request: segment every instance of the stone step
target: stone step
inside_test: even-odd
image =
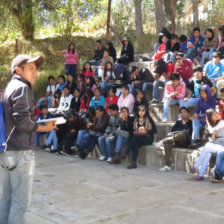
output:
[[[158,103],[160,104],[150,104],[149,107],[149,112],[152,117],[154,120],[155,121],[162,121],[163,109],[163,103]],[[179,111],[179,105],[171,105],[169,109],[168,120],[168,121],[173,122],[174,122],[178,119]],[[191,107],[189,108],[190,112],[190,116],[192,117],[195,108],[193,107]]]
[[[175,123],[169,123],[155,122],[157,129],[157,134],[153,137],[155,137],[154,140],[156,142],[157,142],[166,137],[169,132],[171,132],[171,129],[174,124]]]
[[[154,54],[153,52],[149,53],[137,54],[134,55],[134,61],[137,62],[138,62],[141,57],[147,57],[145,58],[151,59]]]
[[[199,156],[202,149],[201,147],[199,150],[195,150],[180,148],[173,148],[172,155],[173,165],[172,169],[175,171],[180,171],[189,173],[193,173],[193,169],[192,168],[194,164],[197,160]],[[146,167],[154,168],[158,169],[163,167],[165,164],[164,154],[164,150],[157,149],[154,145],[150,145],[152,146],[144,146],[140,148],[139,153],[138,160],[138,164],[148,166]],[[209,166],[207,170],[206,175],[211,176],[213,176],[214,170],[215,160],[215,156],[214,154],[212,158],[211,158]]]

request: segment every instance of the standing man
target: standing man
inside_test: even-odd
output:
[[[13,59],[11,66],[11,71],[13,75],[4,92],[2,97],[4,104],[6,134],[8,138],[5,152],[0,153],[0,165],[2,166],[3,178],[3,191],[0,203],[0,223],[5,224],[25,224],[26,222],[25,216],[27,208],[30,204],[31,200],[32,185],[35,165],[35,156],[34,152],[36,132],[48,132],[56,128],[54,125],[41,126],[36,124],[34,114],[34,101],[31,86],[34,85],[37,77],[37,72],[36,68],[40,66],[43,62],[43,58],[39,56],[40,57],[33,58],[27,55],[19,55]]]

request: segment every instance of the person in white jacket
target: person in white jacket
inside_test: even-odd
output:
[[[206,116],[208,127],[208,131],[210,135],[209,140],[209,141],[203,148],[199,157],[197,161],[192,168],[196,171],[201,165],[198,176],[196,178],[197,181],[203,180],[204,173],[205,173],[210,160],[211,156],[213,153],[217,153],[221,151],[224,151],[224,120],[221,120],[219,115],[216,111],[215,109],[210,109],[206,111]]]
[[[63,93],[60,99],[60,103],[58,109],[58,113],[63,113],[63,114],[68,112],[70,108],[71,103],[73,96],[74,95],[70,94],[70,90],[68,86],[65,86],[63,89]]]

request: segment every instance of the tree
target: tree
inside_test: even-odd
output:
[[[8,8],[11,13],[16,17],[19,25],[22,32],[23,37],[28,40],[33,40],[34,36],[34,27],[33,8],[33,1],[31,0],[20,0],[12,1],[2,0],[2,5],[3,3],[4,7]]]
[[[165,26],[166,24],[165,17],[165,13],[163,7],[163,0],[154,0],[155,8],[156,23],[157,31],[158,33],[161,29],[161,28]]]
[[[136,33],[137,39],[141,38],[144,33],[143,32],[142,17],[142,10],[141,3],[142,5],[142,0],[134,0],[135,10],[135,19]]]
[[[176,18],[176,12],[177,0],[172,0],[171,3],[172,12],[171,21],[171,32],[174,33],[176,32],[176,20],[175,22]]]
[[[198,12],[198,0],[192,0],[193,8],[193,22],[195,27],[199,27],[199,23]]]

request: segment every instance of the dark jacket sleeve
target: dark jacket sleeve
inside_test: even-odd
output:
[[[104,133],[107,127],[109,120],[109,116],[108,114],[104,114],[101,119],[100,122],[96,119],[94,123],[93,129],[91,129],[97,132],[101,132]]]
[[[34,132],[37,130],[38,126],[32,119],[32,114],[33,108],[30,108],[29,104],[29,100],[30,96],[29,95],[29,91],[28,86],[24,86],[22,87],[17,89],[11,96],[12,110],[12,114],[15,124],[16,128],[21,131],[28,132]]]

